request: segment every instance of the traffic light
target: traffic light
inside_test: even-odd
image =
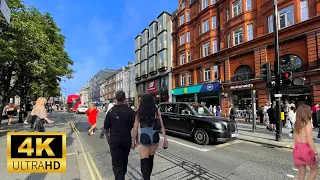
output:
[[[266,62],[266,63],[261,65],[260,67],[261,71],[260,70],[261,76],[262,76],[264,81],[266,81],[266,87],[270,88],[272,87],[271,80],[272,80],[271,77],[271,67],[270,62]]]
[[[285,72],[282,76],[282,85],[285,86],[291,86],[293,77],[292,76],[292,72]]]

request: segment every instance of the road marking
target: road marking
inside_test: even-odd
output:
[[[232,142],[228,142],[218,145],[214,146],[215,150],[216,149],[228,146],[239,143],[244,142],[240,140],[237,140]]]
[[[294,175],[287,174],[287,177],[294,178]]]
[[[294,171],[298,171],[298,169],[294,168],[293,169]]]
[[[66,156],[73,155],[75,155],[75,153],[67,153]]]
[[[176,141],[169,139],[167,139],[168,141],[173,142],[177,144],[179,144],[190,148],[195,149],[199,151],[206,152],[210,151],[210,149],[202,149],[189,145]],[[159,138],[163,139],[165,138],[161,137]]]
[[[76,133],[80,133],[79,130],[78,130],[73,122],[71,122],[71,125],[73,129]]]
[[[93,160],[90,153],[88,151],[87,153],[89,158],[93,166],[94,170],[95,170],[98,177],[98,179],[102,180],[101,174],[99,172],[96,166],[96,165]]]
[[[85,161],[89,170],[92,180],[96,180],[95,176],[94,175],[93,171],[90,165],[87,157],[82,144],[79,136],[78,133],[75,133],[77,137],[78,141],[80,145],[80,147],[83,153]],[[69,123],[66,113],[65,114],[66,118]]]

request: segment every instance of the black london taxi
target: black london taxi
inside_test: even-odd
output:
[[[228,118],[219,117],[215,116],[210,112],[208,108],[198,103],[180,102],[168,102],[164,103],[160,103],[157,108],[160,110],[166,131],[186,136],[193,138],[195,142],[202,145],[206,145],[211,142],[226,142],[231,140],[235,140],[238,136],[237,126],[236,122]]]

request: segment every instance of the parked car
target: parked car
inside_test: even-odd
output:
[[[85,112],[88,108],[88,106],[86,105],[79,105],[77,109],[76,114],[85,113]]]
[[[205,145],[211,142],[226,142],[231,140],[235,140],[238,136],[237,126],[236,122],[228,118],[219,117],[215,116],[210,112],[208,108],[198,103],[178,102],[170,102],[165,103],[160,103],[157,108],[160,110],[166,131],[171,132],[182,135],[188,136],[193,138],[196,143],[203,145]]]

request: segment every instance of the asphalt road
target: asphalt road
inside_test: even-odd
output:
[[[160,148],[155,157],[155,162],[152,179],[167,180],[193,179],[216,180],[222,179],[239,180],[274,180],[293,179],[299,172],[294,168],[292,157],[290,150],[271,147],[245,142],[239,140],[223,144],[202,146],[195,144],[191,140],[177,136],[172,135],[168,135],[169,144],[169,148],[165,150]],[[103,126],[104,114],[101,113],[98,120],[96,134],[90,137],[87,132],[89,125],[87,122],[87,116],[82,114],[67,114],[68,120],[75,125],[75,148],[74,154],[77,158],[78,169],[80,174],[80,179],[95,179],[99,180],[104,179],[114,179],[111,164],[111,158],[108,146],[105,139],[100,139],[99,135]],[[127,179],[136,180],[142,179],[140,169],[139,150],[130,151]],[[60,115],[66,117],[62,112]]]

